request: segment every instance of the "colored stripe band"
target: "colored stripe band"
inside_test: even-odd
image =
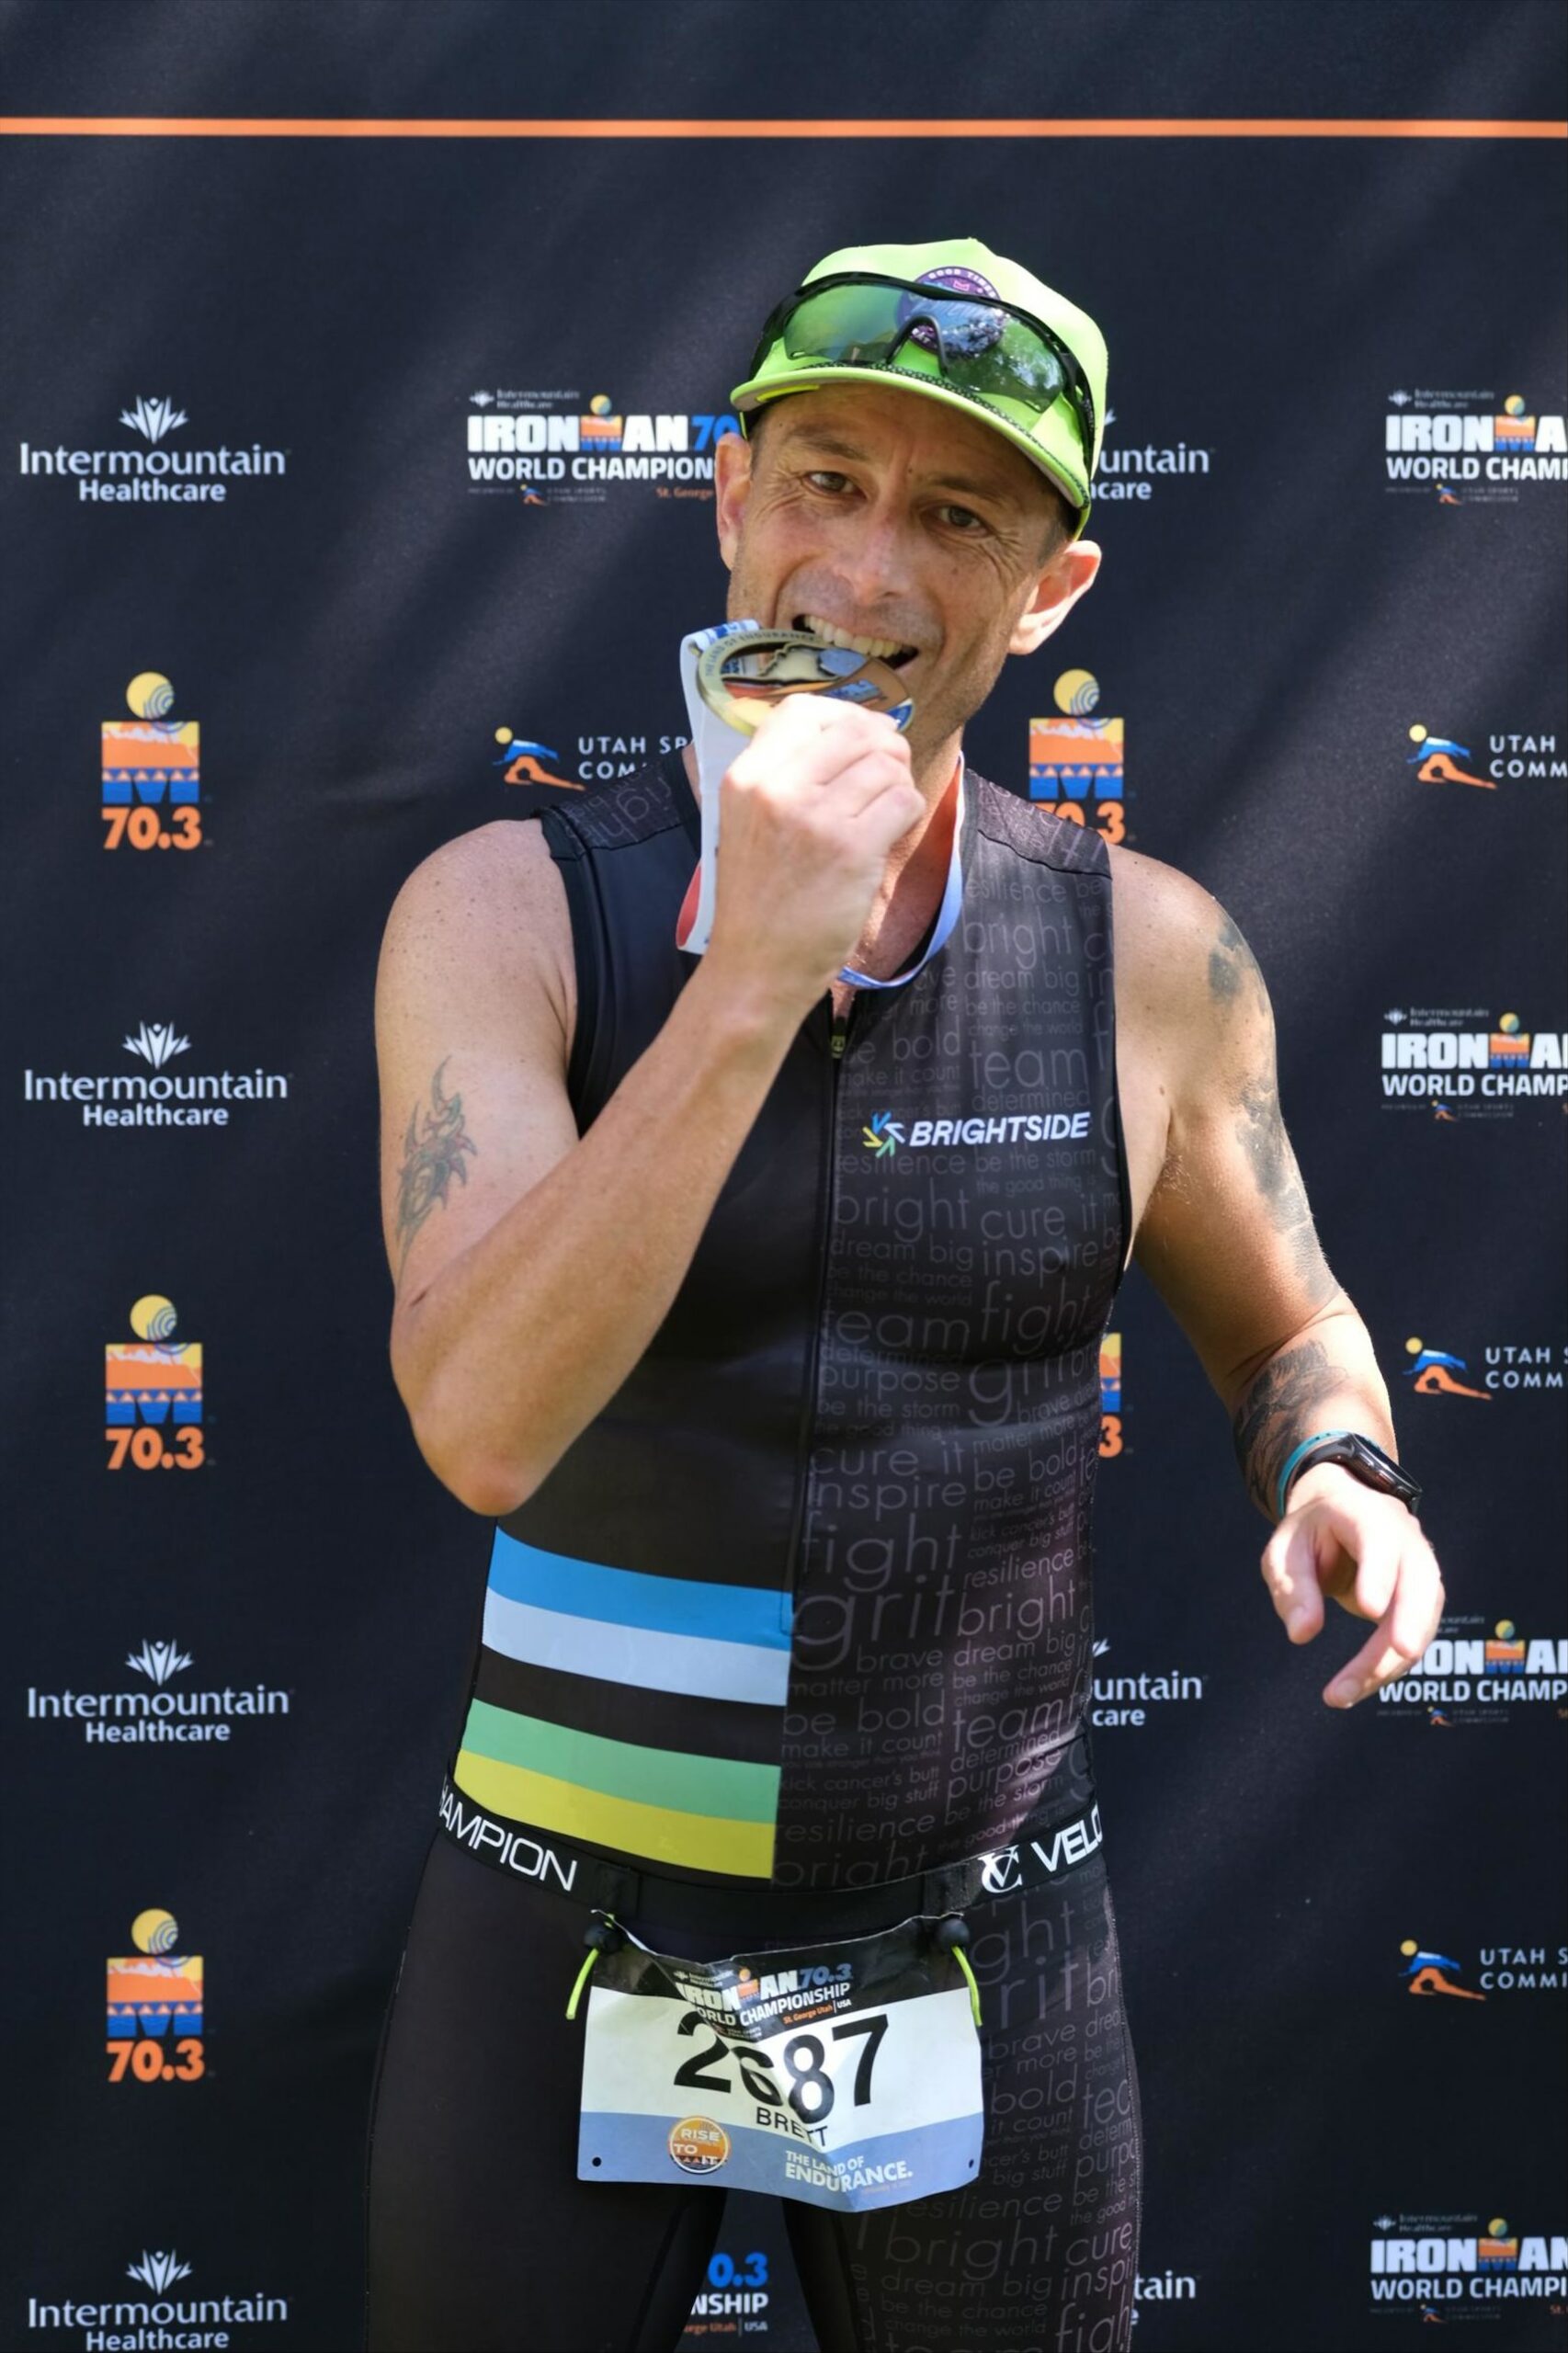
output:
[[[786,1700],[790,1668],[789,1650],[654,1632],[569,1615],[507,1599],[492,1590],[486,1597],[483,1638],[488,1649],[512,1660],[624,1686],[644,1686],[657,1691],[782,1708]]]
[[[492,1706],[575,1731],[648,1747],[778,1767],[783,1750],[781,1709],[714,1697],[711,1691],[676,1693],[567,1672],[499,1654],[487,1646],[481,1651],[473,1695]]]
[[[763,1765],[644,1746],[573,1730],[497,1708],[477,1699],[471,1703],[462,1745],[471,1753],[590,1790],[597,1795],[634,1800],[663,1810],[771,1824],[777,1813],[780,1773],[778,1765]]]
[[[462,1750],[452,1774],[453,1785],[483,1807],[504,1817],[636,1857],[681,1868],[766,1881],[771,1876],[774,1826],[674,1812],[647,1803],[601,1795],[517,1767],[495,1762]]]
[[[623,1627],[774,1649],[788,1654],[790,1647],[790,1596],[778,1587],[752,1587],[611,1567],[546,1551],[516,1539],[497,1528],[489,1573],[490,1589],[509,1599],[541,1608]]]

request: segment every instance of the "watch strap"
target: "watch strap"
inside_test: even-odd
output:
[[[1324,1460],[1337,1462],[1366,1483],[1403,1502],[1414,1514],[1423,1493],[1419,1485],[1379,1447],[1361,1433],[1349,1429],[1332,1429],[1315,1433],[1295,1448],[1281,1469],[1277,1488],[1277,1520],[1284,1517],[1290,1485],[1297,1475],[1312,1462]]]

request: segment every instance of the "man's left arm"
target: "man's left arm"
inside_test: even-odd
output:
[[[1146,870],[1137,894],[1160,903],[1137,930],[1142,997],[1157,989],[1169,1110],[1165,1158],[1139,1228],[1136,1256],[1182,1326],[1233,1418],[1235,1449],[1252,1498],[1273,1523],[1279,1479],[1296,1448],[1324,1431],[1356,1430],[1393,1457],[1396,1451],[1388,1396],[1365,1324],[1325,1263],[1278,1099],[1273,1016],[1263,977],[1239,930],[1207,894],[1166,868],[1151,875]],[[1418,1522],[1401,1500],[1369,1486],[1338,1463],[1312,1462],[1290,1483],[1287,1509],[1262,1553],[1262,1574],[1291,1641],[1305,1643],[1322,1631],[1327,1595],[1353,1615],[1376,1621],[1369,1639],[1324,1690],[1326,1703],[1346,1708],[1408,1669],[1437,1630],[1445,1597],[1437,1561]]]

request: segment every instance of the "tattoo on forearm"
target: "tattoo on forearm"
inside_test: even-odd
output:
[[[416,1103],[410,1115],[400,1176],[396,1222],[400,1273],[415,1233],[436,1206],[445,1206],[453,1176],[465,1185],[468,1179],[462,1155],[478,1156],[478,1148],[464,1129],[462,1096],[442,1089],[446,1058],[432,1075],[429,1104]]]
[[[1235,1450],[1252,1498],[1272,1521],[1278,1475],[1291,1449],[1322,1427],[1322,1409],[1328,1399],[1349,1385],[1349,1377],[1343,1367],[1331,1363],[1322,1342],[1308,1338],[1268,1362],[1253,1380],[1233,1421]]]

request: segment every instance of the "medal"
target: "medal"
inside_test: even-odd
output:
[[[744,623],[715,638],[698,657],[697,684],[704,703],[727,727],[749,736],[774,706],[793,696],[809,695],[846,701],[888,715],[902,732],[913,716],[914,703],[903,691],[899,673],[885,661],[852,649],[832,645],[807,632]]]

